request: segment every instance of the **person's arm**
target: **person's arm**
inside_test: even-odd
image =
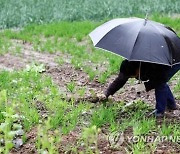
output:
[[[124,74],[120,72],[118,76],[109,86],[105,92],[105,95],[108,99],[109,95],[112,95],[121,88],[122,88],[127,81],[128,79],[128,77],[124,75]]]

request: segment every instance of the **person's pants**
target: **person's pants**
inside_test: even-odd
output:
[[[176,108],[176,103],[173,95],[167,83],[163,83],[156,88],[155,89],[156,105],[157,114],[158,113],[164,113],[166,108],[166,107],[170,109],[172,109]],[[168,82],[173,76],[173,75],[177,73],[180,69],[180,64],[176,64],[178,65],[175,65],[171,68],[169,69],[168,78]]]
[[[166,84],[168,83],[164,83],[162,84],[155,89],[156,105],[157,114],[158,113],[164,113],[166,108],[166,107],[170,109],[172,109],[176,108],[176,105],[174,97],[168,85]]]

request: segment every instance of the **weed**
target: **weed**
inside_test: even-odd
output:
[[[0,55],[2,55],[8,52],[9,49],[11,45],[10,41],[6,38],[1,37],[0,42]]]
[[[151,106],[144,102],[140,100],[136,100],[138,101],[131,102],[125,105],[122,110],[121,112],[123,113],[124,111],[127,115],[127,117],[132,117],[132,119],[137,120],[143,118],[146,112],[147,113],[151,108]]]
[[[165,121],[164,121],[161,127],[160,129],[159,127],[160,134],[163,136],[169,136],[173,133],[174,129],[174,126],[171,124],[166,124]]]
[[[7,95],[7,91],[5,90],[1,91],[0,94],[1,99],[0,103],[3,103],[5,106],[5,111],[0,113],[3,115],[4,119],[4,120],[0,125],[0,134],[1,142],[2,142],[4,143],[4,147],[1,146],[1,144],[0,142],[0,152],[7,154],[9,153],[10,149],[14,146],[13,142],[12,142],[15,135],[18,130],[22,129],[22,125],[18,124],[17,121],[22,120],[18,114],[17,114],[15,109],[17,105],[15,103],[11,102],[8,101]]]
[[[103,73],[99,76],[98,81],[101,83],[105,83],[107,79],[110,75],[110,73],[109,72],[105,72]]]
[[[76,83],[74,81],[70,81],[72,82],[69,82],[66,86],[69,91],[73,93],[74,92],[76,87]]]
[[[150,151],[148,151],[144,142],[142,141],[140,141],[134,144],[133,145],[132,143],[131,150],[133,154],[137,154],[141,153],[150,154]]]
[[[180,124],[174,124],[173,127],[173,136],[178,137],[176,136],[180,136],[179,125]]]
[[[5,112],[6,107],[5,109],[6,106],[7,98],[7,94],[5,93],[8,93],[4,90],[5,91],[1,91],[0,94],[0,123],[2,123],[3,122],[5,117],[4,118],[3,112]]]
[[[15,49],[14,53],[16,54],[20,54],[22,51],[22,50],[21,46],[16,46]]]
[[[59,65],[63,65],[65,62],[65,60],[61,57],[60,57],[55,60]]]
[[[50,120],[50,124],[52,128],[56,128],[61,125],[62,125],[64,116],[65,116],[65,111],[63,111],[67,108],[63,109],[65,108],[63,107],[59,105],[55,107],[58,107],[55,109],[58,109],[58,111],[55,111],[54,115],[52,115]]]
[[[79,96],[82,97],[84,96],[86,92],[86,88],[84,87],[80,88],[79,88],[77,92],[78,92]]]
[[[90,81],[92,81],[95,77],[96,76],[96,72],[90,67],[86,67],[84,71],[88,74]]]
[[[31,65],[27,65],[25,71],[30,72],[37,72],[41,73],[45,71],[45,66],[43,64],[37,65],[39,64],[32,63]]]
[[[39,70],[41,73],[41,68],[39,69],[33,67],[33,69],[24,70],[19,72],[5,72],[7,71],[0,72],[0,85],[1,89],[8,89],[8,96],[12,103],[13,102],[17,102],[18,106],[17,111],[18,112],[25,117],[22,121],[23,121],[24,127],[28,131],[32,126],[33,125],[39,122],[39,114],[36,107],[35,103],[34,103],[36,99],[41,99],[43,103],[44,102],[47,102],[52,99],[52,95],[51,91],[52,89],[54,94],[57,98],[56,94],[58,90],[56,92],[54,89],[52,84],[50,80],[45,78],[43,79],[39,73]],[[47,89],[49,90],[47,92],[46,88]]]
[[[81,103],[77,106],[76,106],[73,104],[67,109],[68,111],[70,107],[70,110],[72,111],[67,112],[69,113],[65,115],[67,116],[64,116],[62,124],[62,133],[65,134],[69,133],[72,130],[76,127],[76,125],[80,124],[81,117],[80,116],[82,112],[86,107],[87,109],[87,105],[82,103]]]
[[[114,124],[115,118],[116,120],[116,115],[117,113],[114,108],[106,108],[102,106],[100,106],[99,109],[95,110],[92,115],[91,124],[92,125],[97,125],[95,126],[100,127],[104,125],[105,124],[110,124],[108,125]]]
[[[134,123],[133,126],[133,133],[135,136],[140,135],[147,135],[147,134],[155,129],[155,119],[152,118],[152,119],[143,118],[141,121],[136,121],[135,125]]]
[[[93,126],[89,128],[84,128],[83,133],[82,131],[81,139],[83,140],[85,148],[85,153],[92,153],[96,152],[94,153],[99,153],[97,142],[99,131],[100,133],[100,129],[95,126]],[[93,149],[95,150],[90,149],[92,148],[93,145],[94,147]]]
[[[97,95],[94,89],[90,89],[90,90],[91,95],[94,99]]]
[[[73,65],[75,69],[81,69],[82,65],[81,60],[78,59],[80,58],[72,58],[71,61],[72,66]]]
[[[49,118],[46,122],[45,120],[45,124],[44,126],[40,125],[39,124],[38,130],[38,134],[36,143],[37,149],[39,153],[51,153],[56,154],[56,153],[58,154],[58,148],[57,150],[58,146],[57,145],[59,144],[60,140],[60,134],[58,130],[53,131],[49,130],[51,129],[50,120]]]
[[[174,92],[176,96],[177,100],[178,99],[180,98],[180,92],[179,94],[180,86],[180,81],[179,76],[180,74],[178,72],[173,78],[173,80],[177,80],[177,83],[174,88]]]

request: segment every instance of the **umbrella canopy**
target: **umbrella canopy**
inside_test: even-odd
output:
[[[180,63],[180,38],[176,34],[171,28],[157,22],[151,21],[146,19],[136,18],[120,18],[118,19],[114,19],[109,21],[98,27],[89,34],[92,40],[95,47],[101,48],[112,52],[122,56],[131,61],[141,61],[161,64],[168,65],[172,65]]]

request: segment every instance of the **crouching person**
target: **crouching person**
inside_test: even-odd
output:
[[[166,109],[172,110],[176,110],[177,106],[173,95],[167,83],[171,78],[180,68],[180,64],[175,65],[172,67],[164,65],[151,63],[145,62],[141,62],[124,60],[121,65],[120,67],[120,71],[118,77],[112,82],[104,93],[106,98],[107,98],[115,93],[121,88],[125,85],[129,78],[135,78],[144,81],[144,88],[146,92],[151,91],[149,90],[155,89],[156,107],[156,109],[154,113],[156,117],[160,117],[163,116]]]

